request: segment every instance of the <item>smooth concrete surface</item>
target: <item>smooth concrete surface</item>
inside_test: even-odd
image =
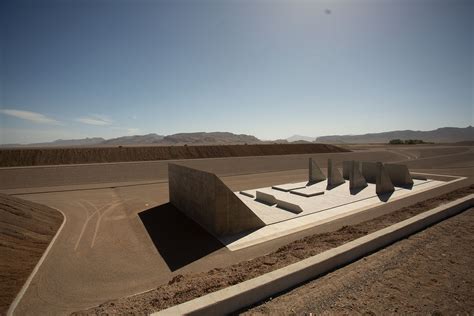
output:
[[[252,199],[240,195],[239,198],[265,222],[266,226],[248,233],[225,237],[219,239],[229,250],[234,251],[242,249],[312,228],[314,232],[319,226],[324,233],[327,225],[332,225],[333,230],[353,222],[353,218],[363,214],[362,219],[367,220],[379,216],[377,207],[395,202],[401,199],[405,199],[413,195],[447,185],[453,182],[462,180],[464,178],[458,178],[449,182],[434,180],[423,181],[415,180],[414,186],[410,188],[398,188],[388,196],[386,195],[380,196],[376,194],[376,184],[370,184],[356,194],[350,194],[348,182],[331,190],[327,190],[324,195],[316,196],[308,198],[283,192],[274,191],[276,200],[286,201],[300,206],[303,211],[298,214],[284,212],[275,205],[259,203]],[[267,192],[272,190],[268,187],[258,189],[258,191]],[[325,181],[314,185],[325,188]]]
[[[319,254],[255,278],[172,307],[151,315],[216,315],[229,314],[258,302],[340,267],[348,264],[378,250],[447,218],[474,206],[474,194],[468,196],[430,210],[398,223]]]
[[[320,186],[316,186],[312,185],[304,188],[292,190],[288,192],[292,193],[290,194],[295,194],[300,195],[306,197],[311,197],[324,194],[324,190],[321,190]]]
[[[396,186],[409,186],[413,185],[413,181],[412,176],[411,176],[407,166],[402,164],[384,164],[384,167],[389,176],[392,183]]]
[[[377,162],[372,162],[362,161],[361,164],[361,169],[362,175],[368,183],[376,183],[377,173],[378,171],[377,166]]]
[[[328,175],[327,188],[329,189],[335,187],[344,183],[345,181],[339,170],[335,165],[332,160],[333,159],[328,159],[328,172],[327,170]]]
[[[222,236],[236,234],[241,232],[258,228],[264,226],[263,222],[243,203],[236,196],[215,174],[175,164],[169,164],[169,187],[170,203],[207,230],[212,234],[216,236]]]
[[[349,177],[349,183],[350,181],[349,188],[351,190],[357,190],[365,188],[368,185],[366,180],[362,175],[360,169],[360,163],[357,161],[351,161],[351,165]]]
[[[352,166],[352,161],[343,161],[343,177],[345,180],[349,180],[350,176],[350,174]]]
[[[281,191],[286,192],[290,192],[288,191],[295,190],[305,188],[307,184],[306,182],[302,183],[292,183],[276,185],[272,186],[272,189]]]
[[[379,195],[392,193],[395,189],[393,183],[392,183],[388,173],[386,171],[384,166],[381,162],[377,162],[376,165],[376,193]]]
[[[274,195],[260,191],[256,191],[256,198],[255,200],[262,203],[270,205],[274,205],[278,202],[277,201]]]
[[[321,170],[318,165],[317,165],[315,160],[312,159],[314,158],[309,158],[309,170],[308,183],[315,183],[320,182],[326,180],[326,177]]]

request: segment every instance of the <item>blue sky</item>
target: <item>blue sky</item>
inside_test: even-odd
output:
[[[401,0],[305,1],[251,1],[247,0],[211,1],[99,1],[44,1],[3,1],[0,5],[1,36],[0,49],[0,143],[23,143],[98,136],[107,138],[133,134],[205,131],[224,131],[251,134],[263,139],[285,138],[295,134],[314,136],[333,134],[353,134],[403,129],[427,130],[447,126],[465,127],[473,123],[474,24],[474,1]]]

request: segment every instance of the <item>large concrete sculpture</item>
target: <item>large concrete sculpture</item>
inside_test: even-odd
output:
[[[341,184],[345,183],[345,181],[339,170],[336,167],[334,163],[333,165],[332,159],[328,159],[328,175],[327,188],[330,189],[335,187]]]
[[[389,176],[393,185],[403,187],[412,186],[414,182],[406,165],[396,164],[384,164],[385,169]]]
[[[308,184],[312,184],[320,182],[326,180],[326,178],[325,176],[319,167],[316,163],[312,158],[309,158],[309,171]]]
[[[382,163],[377,161],[376,166],[377,173],[376,176],[376,194],[380,195],[390,193],[394,191],[394,187],[387,172],[386,172],[384,167]]]
[[[376,183],[377,171],[377,163],[375,162],[361,162],[361,167],[362,175],[368,183]]]
[[[211,233],[217,236],[224,236],[236,234],[245,231],[259,228],[265,226],[264,222],[237,197],[215,174],[194,169],[180,165],[172,164],[168,165],[169,188],[170,202],[182,212],[202,226]]]
[[[362,189],[366,187],[367,187],[367,183],[365,179],[362,175],[360,171],[359,162],[357,161],[351,161],[351,166],[350,170],[349,179],[350,182],[349,187],[351,191]]]

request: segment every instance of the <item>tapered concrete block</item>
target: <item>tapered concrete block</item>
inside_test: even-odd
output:
[[[311,158],[309,158],[309,172],[308,183],[310,184],[320,182],[325,180],[327,178],[326,177],[321,170],[314,160]]]
[[[352,166],[352,161],[343,161],[343,177],[345,180],[349,180],[351,170]]]
[[[297,214],[298,214],[304,211],[302,209],[299,205],[293,203],[282,200],[277,199],[277,207],[291,212]]]
[[[343,177],[340,172],[333,163],[332,159],[328,159],[328,175],[327,188],[332,188],[344,183],[345,181]]]
[[[362,175],[360,171],[360,165],[358,161],[351,161],[351,165],[349,179],[350,183],[349,187],[351,191],[361,189],[367,187],[367,183],[365,179]]]
[[[391,181],[389,176],[381,162],[377,162],[376,165],[377,170],[376,181],[376,193],[379,194],[386,194],[394,191],[394,186]]]
[[[215,174],[175,164],[168,164],[169,190],[170,202],[183,213],[192,219],[211,233],[217,236],[224,236],[236,234],[245,231],[258,228],[265,226],[264,222],[237,197]]]
[[[393,185],[398,186],[404,187],[413,185],[413,180],[411,175],[406,165],[396,164],[384,164],[385,169],[388,174]]]
[[[277,202],[277,201],[274,195],[260,191],[256,191],[256,199],[259,203],[260,202],[271,205],[275,205]]]
[[[361,167],[362,175],[368,183],[376,183],[377,173],[377,163],[375,162],[361,162]]]

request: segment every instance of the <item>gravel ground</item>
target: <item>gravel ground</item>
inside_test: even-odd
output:
[[[246,315],[271,314],[283,314],[346,315],[363,314],[376,315],[381,314],[470,315],[474,314],[474,274],[471,269],[474,265],[474,209],[472,208],[464,212],[345,267],[335,271],[242,313]]]
[[[77,312],[77,314],[113,314],[120,313],[146,314],[169,307],[241,282],[280,268],[335,247],[413,216],[447,202],[456,199],[474,192],[474,184],[444,195],[418,203],[414,205],[357,225],[343,227],[339,230],[334,232],[308,236],[284,246],[271,253],[226,267],[213,269],[207,272],[175,276],[168,284],[160,285],[154,290],[137,295],[106,302],[94,308]]]

